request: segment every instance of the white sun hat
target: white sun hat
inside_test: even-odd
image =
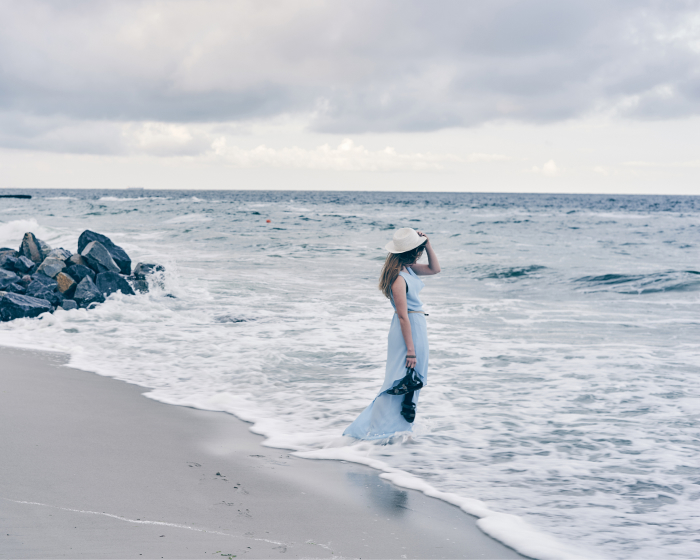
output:
[[[401,253],[412,250],[425,242],[427,238],[419,236],[415,230],[411,228],[403,228],[395,230],[392,240],[384,248],[391,253]]]

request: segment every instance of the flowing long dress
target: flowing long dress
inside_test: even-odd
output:
[[[388,347],[385,379],[378,395],[374,400],[343,433],[343,435],[365,440],[380,439],[390,437],[396,433],[412,431],[412,424],[406,421],[400,413],[404,395],[389,395],[384,392],[391,388],[406,375],[406,361],[407,349],[401,329],[398,315],[394,313],[388,336]],[[427,379],[429,352],[427,336],[427,328],[425,315],[421,313],[408,313],[417,362],[415,369],[424,386],[427,385]],[[412,311],[422,311],[423,305],[418,296],[424,285],[411,268],[407,268],[408,272],[400,272],[407,285],[407,308]],[[420,390],[414,393],[413,402],[418,403]],[[396,309],[392,293],[391,304]]]

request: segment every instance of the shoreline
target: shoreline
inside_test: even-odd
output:
[[[149,398],[139,398],[150,389],[66,366],[67,355],[1,346],[2,370],[0,397],[0,441],[9,458],[0,468],[0,518],[5,528],[0,550],[6,556],[17,558],[67,557],[72,558],[210,558],[228,554],[253,558],[288,557],[425,558],[525,558],[482,532],[476,525],[476,519],[452,505],[412,490],[397,487],[379,476],[383,473],[357,463],[316,461],[296,457],[283,450],[260,446],[264,438],[249,431],[250,425],[232,415],[164,404]]]

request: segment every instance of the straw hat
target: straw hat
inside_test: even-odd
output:
[[[402,228],[396,230],[393,236],[393,240],[388,243],[384,248],[391,253],[401,253],[412,250],[425,242],[427,238],[419,236],[415,230],[411,228]]]

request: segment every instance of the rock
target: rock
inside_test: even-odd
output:
[[[38,239],[37,240],[42,252],[42,256],[43,255],[45,259],[51,251],[52,249],[50,245],[42,240]]]
[[[6,290],[6,288],[12,284],[16,283],[21,279],[18,275],[13,272],[4,269],[0,269],[0,290]]]
[[[147,293],[149,290],[148,282],[146,279],[138,278],[131,276],[129,280],[131,284],[134,289],[141,293]]]
[[[85,277],[78,285],[73,298],[79,307],[87,307],[92,303],[103,302],[104,298],[93,281],[89,277]]]
[[[53,279],[46,276],[42,274],[35,274],[30,277],[30,282],[27,289],[32,290],[46,289],[57,290],[57,282]],[[29,295],[33,295],[30,292]]]
[[[36,298],[47,300],[55,307],[61,304],[63,300],[63,295],[58,290],[58,285],[56,281],[42,274],[35,274],[26,289],[26,295]]]
[[[119,268],[120,272],[125,275],[131,274],[131,260],[125,251],[120,247],[116,245],[107,237],[101,234],[87,230],[85,230],[80,236],[78,242],[78,252],[82,254],[84,249],[93,241],[99,241],[107,250],[112,258]]]
[[[4,270],[14,271],[17,263],[18,259],[8,252],[9,253],[0,254],[0,269],[6,269]]]
[[[65,267],[64,261],[56,258],[51,257],[47,257],[41,264],[37,269],[37,273],[41,273],[51,278],[55,278],[58,273],[62,271]]]
[[[134,295],[134,292],[128,282],[120,275],[114,272],[105,272],[97,275],[96,284],[100,292],[106,297],[115,292],[119,291],[127,295]]]
[[[161,265],[157,264],[145,263],[138,263],[134,269],[134,277],[138,279],[145,279],[147,276],[156,272],[162,272],[166,269]]]
[[[60,292],[56,291],[45,290],[45,291],[36,292],[33,296],[29,297],[34,297],[39,299],[43,299],[49,302],[54,308],[60,306],[64,299],[63,295]],[[29,291],[27,287],[27,296]]]
[[[29,259],[23,256],[14,257],[9,253],[0,254],[0,268],[3,269],[16,272],[21,274],[29,272],[34,269],[35,263]]]
[[[66,298],[72,297],[77,287],[77,283],[70,275],[60,271],[56,277],[58,287],[58,291]]]
[[[81,255],[86,259],[89,267],[97,273],[106,272],[119,272],[120,268],[116,264],[107,250],[99,241],[92,241],[81,251]]]
[[[62,248],[56,248],[58,249],[53,249],[48,253],[47,257],[54,258],[64,261],[68,261],[72,255],[71,252]]]
[[[19,253],[24,256],[33,261],[34,263],[39,264],[44,260],[44,255],[42,251],[41,244],[34,235],[33,233],[29,232],[24,234],[24,236],[20,246]]]
[[[14,283],[7,287],[6,291],[10,293],[14,293],[24,295],[26,292],[26,287],[18,283]]]
[[[163,272],[166,270],[162,265],[150,263],[138,263],[134,269],[133,275],[130,279],[133,286],[137,291],[144,293],[149,292],[149,286],[147,276],[151,275],[157,272]]]
[[[68,268],[66,272],[79,283],[84,277],[88,276],[94,282],[96,277],[94,271],[86,266],[80,265],[73,265]]]
[[[35,263],[29,259],[23,256],[19,256],[15,265],[15,272],[22,274],[30,273],[34,269]]]
[[[88,264],[86,260],[79,254],[73,254],[68,260],[66,264],[70,267],[76,265],[78,265],[88,267]]]
[[[5,293],[0,301],[0,320],[4,321],[8,321],[19,318],[30,317],[36,317],[45,312],[51,312],[52,308],[51,304],[45,300],[18,294]]]
[[[77,303],[73,300],[67,299],[65,299],[62,304],[61,306],[64,310],[68,310],[77,309],[78,307]]]
[[[12,271],[14,270],[14,264],[16,260],[21,255],[13,249],[7,248],[0,248],[0,268]]]
[[[19,284],[20,284],[26,287],[30,284],[31,280],[32,280],[30,275],[28,274],[26,274],[20,279]]]

